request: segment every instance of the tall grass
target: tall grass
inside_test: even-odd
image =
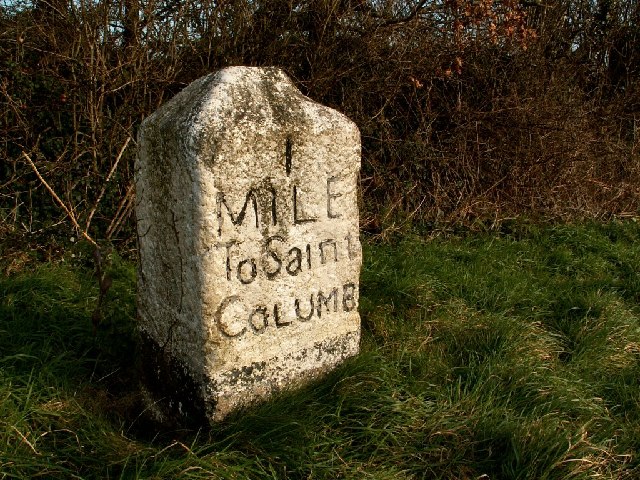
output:
[[[464,235],[426,240],[416,236],[385,244],[366,243],[360,307],[363,320],[362,353],[322,380],[236,415],[217,427],[195,431],[164,430],[146,421],[136,392],[133,368],[135,301],[135,271],[132,265],[114,256],[110,273],[115,282],[106,299],[104,321],[93,336],[90,317],[99,293],[90,270],[78,263],[48,264],[0,279],[0,478],[276,478],[280,479],[361,478],[389,479],[410,478],[511,479],[640,478],[640,228],[635,222],[615,223],[544,227],[516,224],[497,235]]]

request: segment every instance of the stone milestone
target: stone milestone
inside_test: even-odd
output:
[[[230,67],[198,79],[144,121],[139,131],[139,151],[135,175],[137,198],[136,211],[139,240],[139,327],[141,339],[140,365],[144,394],[149,406],[161,422],[186,423],[220,420],[234,410],[316,377],[358,352],[360,332],[358,307],[360,266],[362,261],[357,202],[357,187],[360,164],[360,135],[354,123],[336,111],[313,102],[299,92],[283,72],[275,68]]]

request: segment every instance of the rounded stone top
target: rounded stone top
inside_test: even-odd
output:
[[[143,121],[140,131],[150,130],[160,130],[164,132],[180,131],[183,136],[196,137],[203,134],[209,136],[212,128],[221,132],[227,132],[231,125],[247,124],[259,127],[273,127],[281,130],[288,127],[321,129],[328,126],[333,129],[337,128],[357,132],[357,127],[347,117],[336,111],[315,102],[302,94],[282,69],[275,67],[260,67],[232,66],[217,71],[200,78],[193,82]]]
[[[234,158],[239,153],[237,146],[242,145],[241,149],[259,151],[271,149],[273,142],[280,143],[288,141],[298,144],[313,142],[317,139],[330,137],[331,143],[359,144],[359,130],[353,122],[337,111],[317,103],[302,94],[287,75],[280,68],[235,66],[225,68],[196,80],[143,121],[139,131],[139,144],[151,140],[151,144],[163,143],[173,145],[185,160],[196,157],[203,159],[203,165],[210,167],[228,157],[225,152],[234,151]]]

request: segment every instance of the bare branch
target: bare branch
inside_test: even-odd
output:
[[[113,165],[106,178],[102,188],[98,197],[87,219],[86,226],[85,230],[88,231],[93,217],[96,211],[98,206],[106,191],[107,186],[112,176],[116,170],[120,160],[124,153],[132,138],[131,136],[128,136],[125,141],[120,150]]]
[[[81,228],[72,212],[60,198],[42,176],[34,163],[27,153],[23,151],[22,155],[27,161],[38,178],[48,190],[54,199],[61,207],[65,211],[76,228],[84,238],[97,248],[98,248],[97,242],[84,230]]]

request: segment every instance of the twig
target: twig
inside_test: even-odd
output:
[[[132,138],[129,135],[120,150],[113,165],[108,174],[98,197],[88,217],[85,230],[88,231],[93,217],[101,200],[105,193],[108,184],[117,167],[119,162]]]
[[[41,181],[53,197],[56,202],[60,205],[67,214],[76,228],[81,234],[84,238],[97,248],[98,248],[97,242],[84,230],[80,226],[72,212],[66,205],[59,197],[52,188],[41,175],[36,166],[27,153],[23,151],[22,155],[27,161],[40,181]]]
[[[12,428],[30,448],[36,455],[40,455],[40,453],[36,450],[34,446],[16,427],[12,425]]]
[[[409,22],[415,19],[420,15],[421,11],[426,5],[428,2],[425,0],[417,3],[414,7],[410,13],[403,17],[394,19],[388,19],[380,24],[379,27],[385,27],[397,25]],[[371,15],[375,18],[381,18],[381,16],[376,14]]]
[[[121,223],[126,217],[130,212],[133,201],[134,184],[131,183],[127,190],[126,194],[121,201],[116,212],[116,213],[109,226],[106,233],[108,239],[110,240],[113,235],[118,231]]]

